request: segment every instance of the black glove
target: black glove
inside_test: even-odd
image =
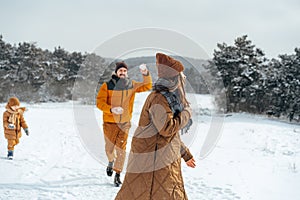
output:
[[[181,133],[182,135],[188,132],[188,131],[192,125],[193,123],[192,119],[189,119],[188,123],[187,124],[184,128],[181,129]]]
[[[25,128],[24,130],[27,136],[29,136],[29,132],[28,128]]]

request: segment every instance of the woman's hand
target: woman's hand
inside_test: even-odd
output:
[[[196,166],[194,158],[189,159],[191,160],[186,161],[187,166],[192,168],[196,168],[194,167]]]

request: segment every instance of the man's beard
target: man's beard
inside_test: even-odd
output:
[[[121,78],[123,77],[120,77],[116,84],[116,88],[123,89],[127,88],[129,83],[129,79],[127,77]]]

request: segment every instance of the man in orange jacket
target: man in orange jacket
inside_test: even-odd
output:
[[[133,105],[136,92],[143,92],[152,89],[152,79],[146,65],[141,65],[140,70],[143,76],[143,82],[139,82],[129,79],[127,73],[128,67],[125,62],[116,62],[116,67],[111,79],[103,84],[100,89],[97,96],[97,106],[103,113],[103,127],[105,142],[105,150],[109,162],[106,171],[108,176],[112,176],[114,170],[116,173],[114,179],[114,185],[118,187],[122,183],[120,180],[120,174],[123,168],[125,159],[128,134],[131,124],[130,122],[132,117]]]

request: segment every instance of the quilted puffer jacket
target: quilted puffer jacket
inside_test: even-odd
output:
[[[135,132],[132,140],[126,173],[122,186],[115,199],[118,200],[164,200],[162,199],[170,200],[187,199],[184,187],[181,169],[181,157],[186,161],[192,158],[192,156],[187,147],[186,148],[180,138],[179,130],[187,124],[191,116],[191,114],[186,110],[184,110],[175,117],[174,116],[165,97],[159,92],[153,91],[148,97],[144,105],[140,118],[139,125]]]
[[[15,112],[11,110],[11,109],[7,104],[6,109],[6,110],[3,114],[3,122],[4,134],[6,139],[19,139],[22,135],[21,128],[26,129],[24,128],[28,128],[28,126],[24,118],[23,114],[25,110],[25,108],[20,108],[16,111]],[[10,123],[9,120],[10,117],[12,113],[15,113],[16,116],[14,117],[16,118],[14,123],[13,124],[15,128],[13,129],[11,129],[8,127]]]

